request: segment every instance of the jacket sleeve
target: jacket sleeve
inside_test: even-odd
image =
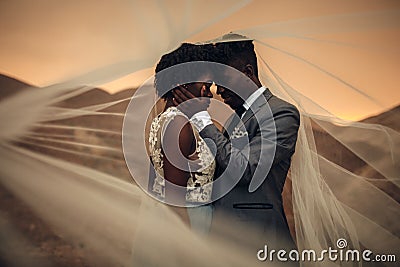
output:
[[[231,139],[227,138],[219,131],[215,125],[209,125],[200,132],[201,137],[210,139],[216,144],[216,160],[218,164],[219,174],[224,174],[231,179],[240,179],[239,184],[248,184],[255,175],[260,175],[262,180],[267,176],[271,166],[291,157],[294,152],[296,143],[300,119],[298,111],[293,105],[288,106],[283,106],[274,110],[273,117],[260,115],[253,117],[249,123],[248,132],[249,139],[246,145],[235,144],[235,139]]]
[[[300,116],[297,108],[293,106],[290,106],[283,109],[277,110],[274,115],[276,134],[276,149],[274,159],[274,164],[278,163],[283,160],[291,157],[295,151],[296,142],[297,142],[298,131],[300,124]]]

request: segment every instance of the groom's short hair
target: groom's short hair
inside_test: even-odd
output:
[[[255,76],[258,78],[258,71],[257,58],[254,47],[253,41],[243,36],[234,34],[236,35],[228,34],[229,38],[233,36],[239,39],[234,41],[225,41],[214,44],[214,52],[211,60],[223,64],[228,65],[242,71],[244,67],[248,64],[253,66]],[[223,36],[222,40],[225,38]]]

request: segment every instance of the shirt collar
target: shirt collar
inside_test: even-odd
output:
[[[246,99],[244,104],[243,105],[243,106],[245,109],[247,111],[257,98],[263,94],[266,89],[267,88],[263,86],[259,88],[254,92]]]

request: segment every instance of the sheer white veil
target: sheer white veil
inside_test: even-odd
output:
[[[106,265],[110,262],[128,267],[133,262],[138,266],[204,266],[205,261],[212,262],[214,266],[250,266],[257,263],[256,252],[243,251],[243,243],[231,244],[222,239],[209,241],[194,235],[174,213],[145,194],[127,173],[121,146],[121,126],[125,113],[116,107],[133,99],[154,99],[155,91],[149,90],[112,99],[100,104],[68,107],[68,101],[86,95],[95,87],[141,70],[152,70],[159,58],[185,41],[199,44],[218,41],[217,37],[230,31],[246,36],[254,41],[258,59],[260,80],[275,95],[295,105],[301,113],[301,125],[284,197],[290,224],[299,249],[313,249],[320,251],[329,247],[336,248],[339,238],[347,241],[346,248],[371,250],[375,254],[400,254],[399,159],[400,136],[397,130],[381,125],[340,119],[343,114],[355,112],[365,106],[378,112],[397,104],[399,77],[397,73],[400,61],[397,49],[400,26],[398,4],[388,3],[359,2],[327,4],[323,7],[316,1],[309,1],[308,6],[319,5],[319,12],[298,7],[299,16],[288,11],[289,3],[234,1],[211,3],[201,19],[196,19],[205,4],[201,1],[174,1],[168,4],[160,1],[150,1],[147,5],[133,2],[119,9],[123,18],[131,16],[132,24],[118,26],[130,36],[126,41],[136,48],[132,51],[122,50],[117,56],[104,58],[99,66],[87,65],[72,77],[61,78],[51,85],[41,88],[30,88],[0,101],[0,184],[34,210],[39,217],[72,243],[83,243],[96,264]],[[29,239],[29,235],[12,230],[6,240]],[[8,257],[4,251],[11,248],[4,245],[0,251],[2,257],[11,262],[17,259]],[[383,92],[393,94],[393,100],[382,97],[379,85],[384,86]],[[10,216],[2,211],[0,218],[7,222]],[[220,228],[227,235],[232,235],[228,226]],[[2,230],[12,228],[3,222]],[[323,143],[336,145],[328,149]],[[57,22],[56,18],[49,16],[48,20]],[[358,168],[353,168],[351,162],[357,163]],[[337,266],[350,263],[336,262]],[[54,8],[54,4],[46,2],[49,7]],[[137,157],[148,157],[145,153]],[[340,148],[341,154],[334,154]]]

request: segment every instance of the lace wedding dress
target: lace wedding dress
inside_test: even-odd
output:
[[[195,160],[199,166],[196,171],[192,171],[188,163],[188,168],[190,171],[190,176],[187,183],[186,200],[189,206],[197,206],[195,207],[188,207],[187,210],[190,220],[191,226],[198,234],[207,234],[210,228],[212,217],[212,205],[203,205],[211,202],[212,187],[212,183],[216,165],[214,157],[208,146],[200,136],[195,127],[192,127],[196,144],[195,152],[189,158]],[[177,116],[183,116],[187,118],[180,110],[175,107],[171,107],[153,119],[150,130],[149,137],[149,149],[151,161],[154,167],[155,173],[154,181],[150,179],[150,191],[155,197],[161,200],[165,200],[165,183],[163,166],[164,164],[163,160],[164,156],[162,152],[162,146],[163,134],[168,124]]]
[[[200,167],[197,172],[190,172],[190,176],[187,183],[186,201],[193,203],[206,203],[211,200],[212,186],[212,182],[216,164],[213,156],[210,150],[195,128],[196,127],[192,127],[196,142],[196,148],[194,153],[189,158],[198,158]],[[184,114],[175,107],[171,107],[157,117],[153,119],[151,126],[149,137],[149,147],[150,155],[156,174],[152,187],[152,192],[160,199],[165,199],[165,183],[163,167],[162,140],[165,127],[177,116],[183,116],[187,118]]]

